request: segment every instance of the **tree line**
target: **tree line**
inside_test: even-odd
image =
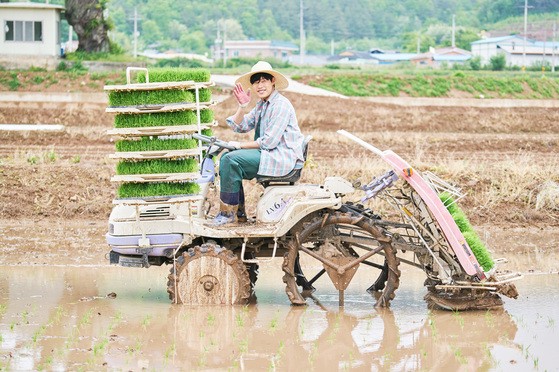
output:
[[[490,30],[492,24],[524,16],[524,0],[324,0],[318,1],[306,0],[102,0],[49,0],[54,4],[65,4],[68,22],[73,25],[80,40],[82,50],[109,51],[109,39],[124,50],[132,50],[134,39],[134,24],[136,22],[138,50],[149,48],[208,54],[215,43],[224,39],[233,40],[256,39],[290,41],[298,45],[300,38],[300,25],[301,3],[303,7],[303,19],[307,53],[328,54],[334,45],[335,53],[347,49],[366,50],[372,47],[410,51],[425,51],[431,46],[448,46],[452,40],[452,19],[455,23],[454,35],[457,46],[468,49],[471,41],[479,39],[481,30]],[[533,15],[557,12],[558,0],[529,0],[529,14]],[[84,39],[107,40],[98,46]],[[522,33],[517,29],[511,29],[509,33]],[[33,0],[40,3],[46,0]]]

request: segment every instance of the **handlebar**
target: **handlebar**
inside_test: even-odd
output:
[[[208,144],[209,147],[214,146],[216,146],[222,149],[235,150],[235,148],[234,147],[229,145],[228,142],[219,139],[213,136],[209,136],[200,134],[194,134],[193,133],[192,138],[196,139]]]

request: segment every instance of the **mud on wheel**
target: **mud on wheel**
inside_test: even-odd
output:
[[[167,289],[170,300],[174,303],[197,305],[206,304],[247,304],[251,291],[251,281],[245,264],[232,252],[211,242],[190,249],[182,254],[176,261],[171,269],[168,278]]]
[[[313,283],[326,272],[342,296],[345,289],[351,280],[358,266],[364,265],[370,268],[370,277],[373,284],[368,290],[377,298],[375,306],[386,307],[395,296],[395,292],[399,285],[399,261],[396,255],[396,249],[391,246],[390,240],[379,227],[375,225],[373,220],[365,216],[348,212],[335,211],[323,214],[318,214],[296,227],[293,232],[294,237],[288,246],[288,251],[284,257],[283,270],[285,274],[283,279],[286,284],[286,292],[291,302],[296,305],[302,305],[306,302],[304,296],[305,292],[314,291]],[[300,257],[303,252],[323,263],[323,268],[313,277],[306,277],[300,264]],[[372,262],[373,257],[382,263]],[[299,291],[298,286],[302,286],[303,292]]]

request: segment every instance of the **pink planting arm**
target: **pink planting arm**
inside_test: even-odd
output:
[[[482,269],[454,220],[436,193],[422,177],[419,173],[414,171],[410,165],[391,150],[382,151],[351,134],[343,130],[339,130],[338,132],[377,154],[386,162],[390,165],[400,178],[406,181],[420,196],[435,219],[438,223],[447,241],[457,257],[461,265],[468,275],[477,275],[479,279],[484,279],[485,275]]]

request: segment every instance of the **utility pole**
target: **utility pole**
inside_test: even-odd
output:
[[[223,45],[223,66],[225,69],[227,62],[227,58],[226,39],[226,24],[224,20],[222,23],[222,27]]]
[[[554,72],[555,72],[555,52],[557,47],[556,42],[556,23],[554,20],[553,29],[552,48],[552,66],[551,71]]]
[[[525,0],[524,9],[524,36],[523,57],[523,65],[522,70],[525,71],[526,69],[526,54],[527,34],[527,26],[528,8],[529,8],[528,4],[528,0]],[[532,6],[529,7],[532,8]]]
[[[305,56],[305,40],[304,21],[304,9],[303,0],[300,0],[300,65],[304,64]]]
[[[137,59],[137,54],[138,34],[138,21],[142,19],[138,17],[137,8],[138,7],[134,7],[134,17],[130,19],[133,20],[133,57]]]
[[[453,13],[452,18],[452,48],[455,48],[455,16]]]

